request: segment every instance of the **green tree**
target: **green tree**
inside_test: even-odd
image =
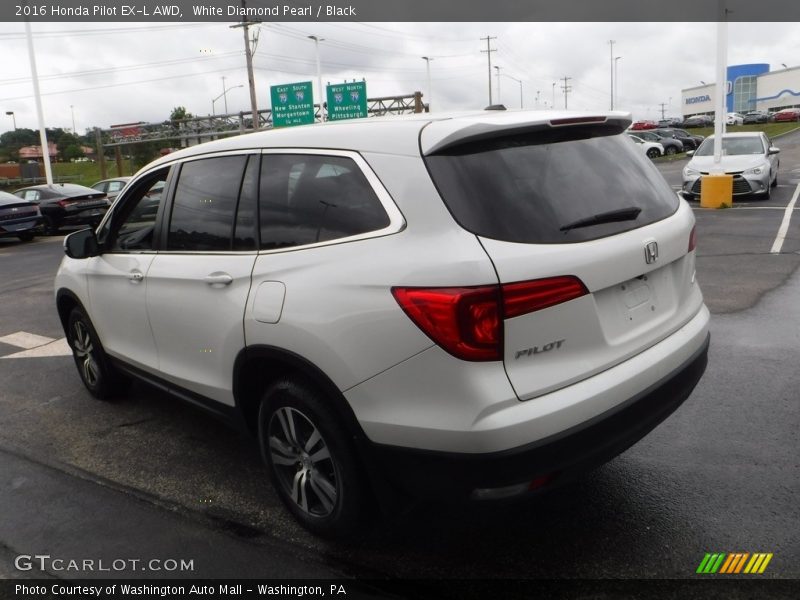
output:
[[[193,115],[187,111],[187,109],[183,106],[177,106],[173,108],[173,109],[169,117],[170,121],[174,121],[188,119],[193,118]]]
[[[59,151],[65,161],[70,161],[75,158],[83,157],[85,154],[80,144],[70,144],[63,149],[63,151],[59,145]]]

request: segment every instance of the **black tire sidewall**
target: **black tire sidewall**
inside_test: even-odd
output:
[[[90,320],[81,307],[76,307],[71,312],[68,320],[67,337],[68,343],[73,352],[73,358],[81,380],[89,392],[95,397],[103,400],[108,399],[111,393],[112,372],[98,336]],[[93,355],[98,371],[98,382],[93,386],[85,380],[81,367],[80,359],[76,356],[73,344],[74,326],[77,321],[81,321],[89,333],[93,348]]]
[[[325,396],[303,382],[285,378],[268,387],[262,398],[258,419],[258,438],[263,460],[268,468],[271,480],[276,493],[287,508],[303,526],[319,536],[338,537],[350,536],[358,532],[358,526],[362,524],[366,515],[366,489],[362,471],[357,459],[351,438],[332,407],[326,401]],[[271,459],[268,440],[269,424],[273,414],[282,407],[290,407],[300,411],[320,432],[334,460],[334,468],[337,479],[337,499],[332,514],[322,517],[307,514],[288,496],[279,479]]]

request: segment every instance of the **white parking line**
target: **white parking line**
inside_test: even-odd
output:
[[[45,345],[55,341],[53,338],[46,337],[22,331],[20,331],[1,337],[0,338],[0,343],[2,343],[26,349],[30,349]]]
[[[780,253],[789,227],[791,216],[795,205],[800,195],[800,184],[798,184],[791,200],[787,206],[780,226],[776,237],[770,252],[774,254]]]
[[[57,356],[68,356],[72,354],[71,348],[65,338],[61,338],[44,345],[1,357],[0,360],[15,358],[37,358]]]

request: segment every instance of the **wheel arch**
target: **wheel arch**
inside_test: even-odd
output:
[[[84,306],[75,293],[70,290],[61,288],[56,294],[56,302],[57,310],[62,327],[66,335],[67,332],[69,317],[73,309],[77,307],[81,309],[84,313],[88,314]]]

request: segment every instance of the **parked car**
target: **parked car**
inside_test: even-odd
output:
[[[727,114],[726,119],[726,125],[732,126],[741,125],[744,123],[744,116],[739,113],[732,112]]]
[[[743,124],[761,123],[765,123],[769,122],[770,118],[770,114],[768,112],[760,111],[752,111],[745,114],[743,120]]]
[[[98,224],[106,212],[110,204],[105,193],[87,187],[74,184],[64,183],[51,185],[45,184],[26,187],[15,191],[14,195],[18,197],[37,204],[42,215],[42,227],[47,235],[55,234],[61,227],[79,225],[94,225]]]
[[[0,237],[14,236],[23,241],[31,241],[35,235],[35,229],[41,221],[41,216],[38,206],[31,202],[23,200],[12,194],[0,191]]]
[[[632,134],[628,134],[629,138],[640,147],[641,151],[649,158],[653,159],[664,155],[664,148],[660,143],[642,140],[642,138]]]
[[[648,120],[640,120],[632,123],[629,129],[636,131],[643,130],[654,129],[658,126],[654,121]]]
[[[608,460],[645,435],[686,399],[706,368],[709,317],[695,275],[694,213],[624,134],[631,118],[619,113],[477,111],[469,114],[423,114],[405,119],[373,119],[272,130],[196,145],[157,159],[134,176],[98,229],[70,234],[55,282],[57,308],[82,381],[90,393],[104,399],[119,392],[117,374],[126,372],[238,422],[257,437],[278,497],[302,525],[319,534],[338,535],[357,529],[374,506],[401,506],[403,497],[450,496],[486,500],[523,495]],[[168,180],[158,210],[144,217],[135,210],[155,185]]]
[[[773,117],[775,122],[800,121],[800,108],[786,108],[776,112]]]
[[[755,194],[766,199],[770,198],[772,188],[777,185],[779,165],[779,149],[773,146],[766,134],[762,132],[725,133],[722,138],[722,150],[721,165],[725,173],[733,174],[733,196],[739,196]],[[683,195],[689,199],[696,199],[701,194],[702,176],[708,175],[713,165],[714,139],[713,135],[706,138],[683,170]]]
[[[112,202],[130,180],[132,177],[126,176],[102,180],[92,185],[91,188],[102,192],[106,193],[108,200]]]
[[[666,137],[672,137],[680,141],[683,145],[684,151],[696,149],[705,138],[699,135],[691,134],[684,130],[677,128],[662,128],[654,131]]]
[[[661,133],[657,130],[643,131],[639,131],[636,135],[645,141],[655,142],[661,144],[664,150],[664,154],[669,155],[673,155],[684,151],[683,144],[677,139]]]
[[[673,117],[669,117],[664,119],[659,120],[657,124],[659,128],[669,128],[682,125],[683,119],[681,118]]]
[[[696,115],[688,118],[683,122],[682,127],[684,128],[709,127],[714,125],[714,119],[712,116],[704,115]]]

